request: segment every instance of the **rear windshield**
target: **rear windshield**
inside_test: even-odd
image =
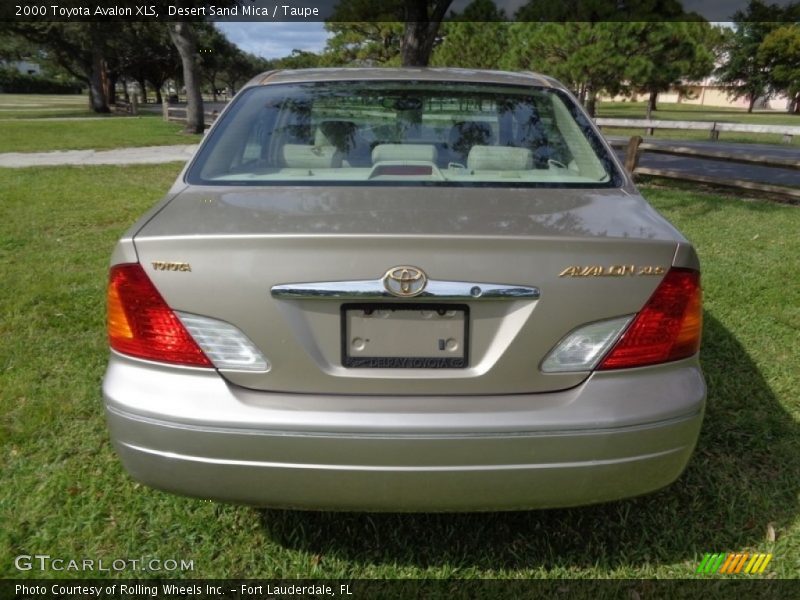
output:
[[[212,185],[399,185],[501,185],[547,187],[603,187],[618,184],[613,163],[583,114],[566,94],[547,88],[404,81],[348,81],[252,87],[242,92],[203,146],[188,174],[189,183]]]

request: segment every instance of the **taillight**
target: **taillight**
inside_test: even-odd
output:
[[[644,307],[636,316],[621,338],[597,367],[604,370],[636,367],[682,359],[693,355],[699,350],[702,325],[702,304],[700,278],[698,271],[682,268],[671,268]]]
[[[162,297],[139,263],[117,265],[111,268],[107,295],[108,305],[108,334],[111,347],[118,352],[136,357],[150,360],[210,368],[212,364]]]

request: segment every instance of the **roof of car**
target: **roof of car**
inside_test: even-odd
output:
[[[361,67],[357,68],[329,68],[269,71],[255,77],[247,84],[248,86],[281,83],[292,83],[326,81],[379,80],[411,80],[442,81],[537,86],[562,88],[561,84],[549,77],[530,72],[518,72],[452,68],[426,68],[418,67],[386,68]]]

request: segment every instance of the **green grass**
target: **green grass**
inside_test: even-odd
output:
[[[148,114],[132,117],[109,114],[99,115],[87,109],[87,97],[76,95],[38,95],[0,94],[0,152],[40,152],[61,150],[108,149],[128,147],[191,144],[198,143],[202,136],[183,134],[181,123],[165,123],[159,114]]]
[[[716,121],[770,125],[800,125],[800,115],[791,114],[779,111],[756,110],[752,113],[747,113],[745,109],[721,107],[715,107],[670,103],[658,103],[658,110],[652,113],[652,119],[671,120]],[[644,119],[646,115],[646,102],[600,102],[597,106],[597,116],[602,117],[627,118],[639,118]]]
[[[0,93],[0,120],[21,118],[32,119],[55,117],[96,117],[99,116],[88,108],[88,97],[84,95],[21,94],[14,94]]]
[[[672,187],[647,187],[644,194],[696,244],[703,264],[706,314],[702,359],[709,386],[707,414],[697,450],[685,474],[671,487],[647,497],[577,509],[464,515],[341,514],[262,510],[178,497],[142,487],[125,475],[108,442],[99,389],[107,354],[104,332],[104,290],[108,259],[116,238],[167,189],[181,166],[0,169],[0,481],[0,577],[38,577],[38,571],[16,572],[12,561],[19,553],[102,559],[153,557],[194,560],[195,570],[174,575],[205,577],[475,578],[479,577],[662,578],[691,577],[704,552],[753,551],[774,553],[769,576],[796,577],[800,571],[798,387],[800,307],[796,257],[800,254],[800,209]],[[159,574],[123,572],[118,575],[152,577]],[[776,541],[768,541],[768,529],[775,530]]]
[[[149,146],[191,144],[198,143],[202,136],[182,134],[183,125],[172,122],[164,122],[159,115],[133,117],[122,117],[72,121],[64,120],[12,121],[0,121],[0,152],[40,152],[58,150],[103,149]]]
[[[603,127],[602,131],[607,136],[620,136],[625,137],[637,135],[642,136],[643,140],[647,141],[654,138],[666,140],[685,141],[710,141],[709,132],[703,131],[656,129],[653,136],[647,136],[645,129],[633,128],[617,128]],[[785,144],[782,140],[783,136],[779,134],[757,133],[721,132],[719,141],[724,142],[746,144],[769,144],[785,146],[800,146],[800,136],[793,136],[791,144]]]

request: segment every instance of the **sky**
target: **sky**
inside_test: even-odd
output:
[[[293,49],[320,52],[324,47],[328,35],[322,22],[226,22],[218,21],[215,26],[224,33],[229,40],[245,51],[268,59],[284,57],[290,54]]]

